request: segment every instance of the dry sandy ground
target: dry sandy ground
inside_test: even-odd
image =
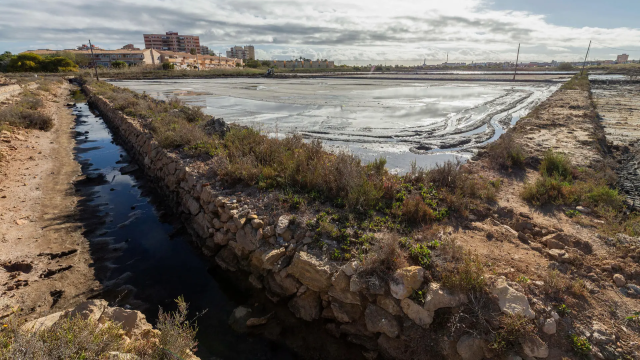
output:
[[[525,202],[520,196],[525,183],[536,179],[539,175],[532,165],[527,170],[507,173],[494,169],[485,157],[469,165],[487,178],[503,178],[497,206],[487,220],[475,222],[453,234],[460,244],[482,255],[490,272],[521,283],[534,310],[538,313],[556,309],[559,304],[565,303],[572,312],[570,317],[562,318],[555,335],[547,335],[540,331],[542,340],[549,344],[550,352],[549,359],[575,358],[567,338],[570,333],[590,335],[596,323],[603,324],[609,333],[616,336],[616,341],[606,346],[637,359],[640,353],[638,324],[624,319],[639,310],[640,302],[637,296],[627,296],[614,284],[613,275],[618,274],[624,276],[628,284],[640,285],[640,268],[637,261],[608,244],[605,236],[600,236],[603,220],[592,213],[584,214],[572,219],[565,215],[565,211],[572,208],[560,206],[535,207]],[[588,92],[559,90],[531,116],[520,121],[512,131],[531,157],[540,157],[549,148],[567,153],[575,165],[582,166],[593,166],[607,158],[600,150],[602,130],[590,115]],[[574,240],[592,250],[578,252],[573,262],[567,263],[554,258],[549,252],[550,248],[541,240],[550,234]],[[568,283],[567,289],[558,296],[550,297],[544,289],[549,283],[548,277],[552,269],[559,269]],[[586,288],[583,295],[572,294],[571,285],[583,281]],[[594,345],[602,354],[608,351],[602,344]]]
[[[81,174],[80,165],[74,160],[73,149],[75,143],[73,135],[74,118],[70,109],[64,106],[68,100],[69,84],[64,84],[55,95],[42,93],[46,100],[46,112],[52,115],[55,121],[55,127],[49,132],[16,129],[10,134],[4,131],[0,145],[0,151],[5,155],[0,165],[0,318],[4,318],[19,308],[21,316],[34,316],[51,310],[68,308],[84,300],[100,287],[93,276],[88,241],[82,236],[82,226],[74,221],[77,200],[72,182]]]

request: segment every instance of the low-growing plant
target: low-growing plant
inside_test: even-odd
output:
[[[568,316],[571,312],[571,311],[567,306],[566,304],[561,304],[557,307],[557,311],[559,315],[563,317]]]
[[[516,346],[517,346],[519,340],[536,334],[536,328],[533,322],[522,315],[514,315],[503,315],[500,319],[500,328],[496,333],[493,340],[488,346],[499,353],[503,353],[507,350]]]
[[[386,233],[377,237],[377,241],[372,244],[370,249],[365,257],[361,268],[364,275],[369,274],[376,274],[388,279],[395,271],[408,265],[407,260],[407,254],[402,248],[397,234],[391,233]]]
[[[426,297],[426,291],[424,290],[419,290],[417,289],[412,292],[412,294],[408,297],[416,303],[420,305],[424,305]]]
[[[429,266],[431,262],[431,251],[426,245],[422,244],[415,244],[410,250],[410,254],[411,258],[417,262],[423,267],[425,268]]]
[[[484,267],[480,260],[479,255],[467,253],[462,256],[461,262],[457,264],[449,263],[442,269],[442,282],[444,286],[451,289],[455,289],[466,292],[474,291],[479,292],[484,290],[486,286],[486,280],[484,276]]]
[[[570,340],[571,346],[574,351],[576,355],[582,356],[586,356],[590,354],[592,349],[591,343],[584,337],[579,336],[575,334],[570,334]]]
[[[574,295],[579,296],[586,296],[588,292],[588,290],[586,286],[586,283],[581,279],[571,281],[570,290]]]
[[[573,167],[567,156],[563,153],[555,152],[550,149],[545,152],[539,168],[540,174],[544,177],[552,177],[567,182],[571,181],[573,176]]]
[[[565,213],[568,217],[572,218],[576,217],[580,215],[580,212],[576,210],[566,210]]]
[[[515,139],[511,133],[506,133],[499,138],[499,139],[488,146],[487,151],[491,164],[500,168],[508,169],[515,168],[524,168],[526,155],[523,148]]]

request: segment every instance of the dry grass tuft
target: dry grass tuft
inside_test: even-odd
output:
[[[391,233],[385,233],[378,237],[377,241],[372,245],[362,264],[360,272],[364,275],[379,275],[386,279],[391,277],[394,272],[399,269],[408,266],[407,258],[407,254],[404,250],[401,245],[400,239],[397,234]]]

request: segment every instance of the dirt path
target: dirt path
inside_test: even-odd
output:
[[[453,237],[464,247],[480,254],[494,275],[501,275],[522,286],[536,312],[549,313],[564,303],[572,312],[571,318],[559,322],[557,334],[547,335],[541,332],[541,337],[550,347],[549,359],[570,357],[572,350],[567,341],[568,334],[575,333],[590,339],[591,332],[596,323],[603,324],[608,333],[617,336],[617,346],[592,343],[599,353],[609,354],[605,358],[640,352],[637,328],[625,318],[638,310],[638,296],[623,286],[619,288],[613,281],[614,275],[622,275],[630,286],[640,285],[640,268],[635,254],[622,252],[614,246],[611,239],[602,235],[603,219],[590,212],[571,218],[565,213],[575,207],[549,205],[541,207],[531,205],[523,200],[520,195],[526,183],[538,178],[537,166],[545,151],[550,148],[567,154],[575,166],[594,168],[609,160],[603,130],[598,121],[588,92],[576,90],[559,90],[528,117],[523,119],[511,130],[515,138],[527,151],[529,165],[527,169],[508,172],[496,170],[487,158],[480,156],[480,160],[468,165],[488,179],[503,178],[495,210],[487,220],[473,222],[467,227],[453,233]],[[552,298],[545,294],[551,282],[554,269],[564,281],[564,289],[559,297]],[[549,242],[549,238],[559,239],[564,243]],[[576,295],[579,286],[583,286],[582,295]],[[567,257],[558,256],[558,251],[565,251]]]
[[[53,309],[64,309],[84,300],[100,287],[94,278],[88,242],[82,234],[82,226],[74,221],[78,199],[75,195],[73,183],[81,173],[79,164],[74,160],[73,149],[75,144],[73,131],[74,119],[69,108],[63,106],[68,100],[70,86],[66,84],[57,90],[57,95],[45,94],[46,104],[45,111],[54,117],[55,127],[49,132],[16,129],[12,134],[3,133],[0,149],[5,155],[0,168],[0,317],[5,317],[19,306],[22,315],[35,315]]]

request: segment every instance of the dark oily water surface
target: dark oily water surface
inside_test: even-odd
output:
[[[197,354],[203,359],[284,359],[307,358],[343,358],[335,355],[344,352],[345,356],[358,355],[352,351],[340,351],[341,341],[335,340],[336,346],[329,355],[322,355],[321,343],[326,335],[313,333],[315,328],[322,328],[322,324],[306,324],[292,317],[285,306],[277,306],[247,285],[248,274],[239,273],[232,277],[217,269],[189,243],[190,237],[174,216],[170,215],[160,197],[146,182],[141,170],[123,175],[120,169],[130,163],[126,151],[114,141],[110,130],[99,116],[92,113],[87,104],[81,103],[74,108],[76,119],[76,157],[86,178],[77,182],[77,191],[85,195],[81,204],[87,236],[90,242],[96,275],[106,289],[98,296],[107,299],[110,303],[141,310],[152,324],[156,322],[159,305],[168,312],[176,309],[174,299],[182,295],[190,305],[190,319],[207,309],[197,320],[199,345]],[[235,307],[242,305],[252,308],[252,316],[259,317],[275,311],[275,316],[260,332],[251,334],[234,331],[227,322]],[[320,344],[314,353],[297,355],[289,348],[295,348],[297,353],[315,338]]]

